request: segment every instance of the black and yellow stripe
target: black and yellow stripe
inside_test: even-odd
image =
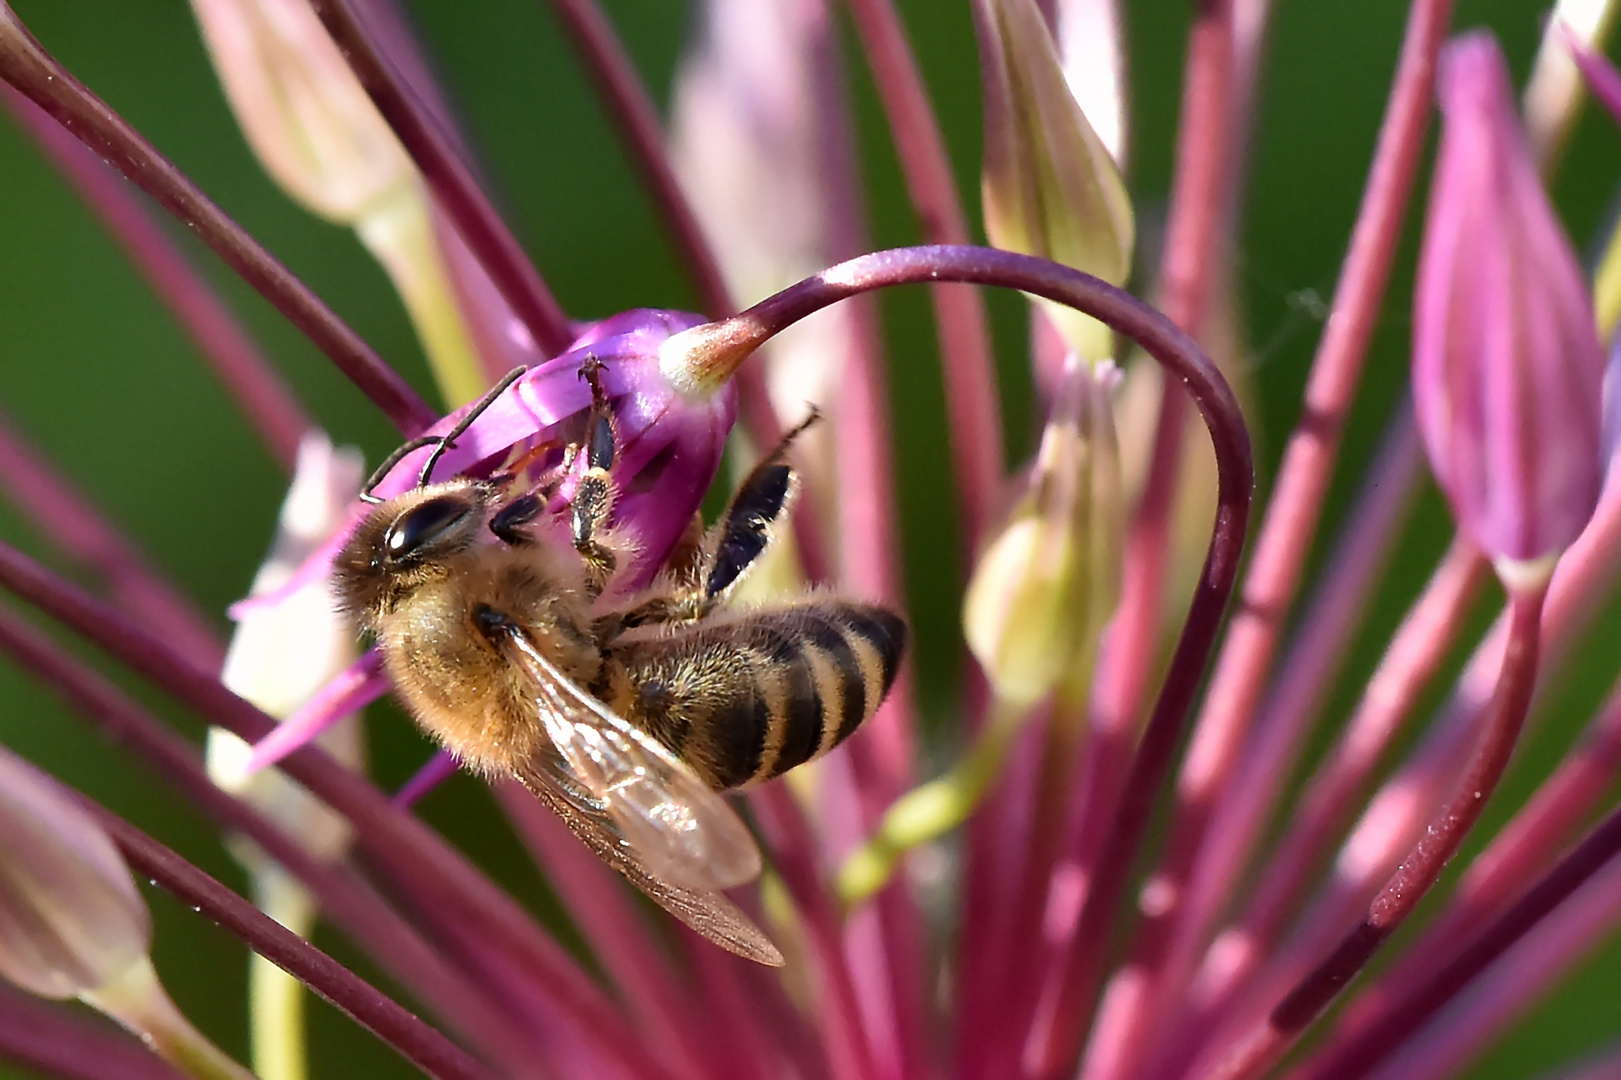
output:
[[[875,712],[895,679],[905,646],[906,626],[900,617],[880,607],[837,600],[817,600],[784,607],[742,612],[722,621],[699,624],[667,636],[621,644],[609,654],[610,663],[620,670],[608,703],[658,738],[719,791],[766,781],[833,749]]]

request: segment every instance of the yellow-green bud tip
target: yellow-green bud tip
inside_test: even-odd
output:
[[[673,387],[690,399],[705,399],[720,390],[767,336],[766,328],[746,315],[704,324],[673,334],[660,344],[658,359],[660,372]]]

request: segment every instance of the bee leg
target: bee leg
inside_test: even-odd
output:
[[[769,546],[776,524],[784,519],[798,486],[797,475],[786,459],[786,451],[793,440],[819,419],[819,412],[813,407],[809,416],[784,435],[777,447],[757,464],[741,484],[714,530],[707,572],[704,579],[702,601],[706,609],[715,605],[740,582],[759,555]]]
[[[518,547],[531,543],[533,539],[520,528],[534,521],[543,512],[546,500],[543,494],[531,492],[516,498],[506,504],[489,519],[488,527],[495,536],[509,546]]]
[[[643,626],[695,620],[703,615],[700,587],[705,558],[704,544],[706,531],[700,514],[695,513],[683,535],[674,547],[649,595],[633,606],[598,616],[593,625],[593,637],[605,645],[627,630]]]
[[[576,488],[571,508],[571,532],[574,546],[588,565],[587,591],[593,598],[602,592],[617,565],[615,554],[598,539],[606,527],[617,491],[609,473],[615,458],[617,441],[605,395],[600,380],[601,362],[588,355],[581,368],[580,376],[591,385],[593,404],[588,420],[583,451],[586,455],[586,468]]]

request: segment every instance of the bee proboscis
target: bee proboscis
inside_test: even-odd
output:
[[[726,599],[768,545],[798,486],[784,451],[799,427],[745,479],[718,523],[705,535],[697,527],[651,587],[626,597],[614,588],[621,560],[612,531],[614,429],[592,362],[581,373],[592,381],[594,404],[579,442],[569,445],[554,475],[583,464],[570,505],[554,511],[549,504],[557,474],[514,496],[511,476],[431,482],[432,454],[416,489],[375,505],[334,561],[338,599],[375,638],[397,692],[425,729],[467,766],[490,778],[517,777],[596,854],[691,928],[736,953],[765,964],[782,964],[782,956],[764,932],[720,892],[758,876],[761,857],[749,831],[719,793],[770,779],[837,746],[876,710],[895,676],[905,642],[905,622],[886,608],[814,592],[764,608],[729,607]],[[551,540],[544,526],[565,513],[572,547]]]

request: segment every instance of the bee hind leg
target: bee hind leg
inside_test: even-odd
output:
[[[786,433],[775,449],[757,464],[740,485],[711,535],[707,568],[703,582],[703,600],[706,608],[720,602],[742,579],[755,561],[770,544],[777,525],[784,520],[798,488],[798,475],[787,460],[786,452],[792,441],[819,419],[819,412],[813,407],[808,417]]]

